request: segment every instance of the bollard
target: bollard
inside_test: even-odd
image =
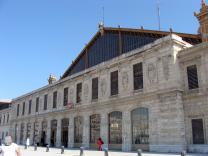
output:
[[[64,154],[64,146],[61,146],[61,154]]]
[[[143,150],[139,149],[137,151],[138,156],[142,156],[142,151]]]
[[[34,147],[34,151],[37,151],[37,144],[35,144]]]
[[[104,156],[108,156],[108,148],[104,148]]]
[[[185,150],[181,152],[181,156],[186,156],[186,151]]]
[[[84,156],[84,147],[80,147],[80,156]]]
[[[25,149],[27,149],[27,145],[25,143]]]
[[[47,145],[46,148],[46,152],[49,152],[49,145]]]

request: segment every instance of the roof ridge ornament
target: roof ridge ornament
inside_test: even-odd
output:
[[[99,30],[102,36],[104,33],[104,24],[105,23],[101,22],[99,24]]]
[[[48,80],[48,84],[52,84],[57,81],[56,77],[54,75],[50,74]]]

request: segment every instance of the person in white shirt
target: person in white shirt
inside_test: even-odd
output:
[[[29,147],[30,143],[29,137],[27,137],[26,142],[27,149]]]
[[[6,136],[5,138],[4,145],[0,146],[0,154],[3,156],[21,156],[21,152],[19,146],[16,144],[12,142],[12,140],[11,136]]]

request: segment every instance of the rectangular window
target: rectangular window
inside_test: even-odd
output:
[[[57,106],[57,91],[53,92],[53,108],[56,108]]]
[[[205,143],[204,138],[203,122],[203,120],[201,119],[192,119],[192,130],[193,140],[193,144],[203,144]]]
[[[20,104],[18,104],[17,107],[17,116],[19,116],[19,110]]]
[[[93,78],[92,81],[92,100],[97,99],[98,99],[98,78]]]
[[[138,63],[138,64],[133,65],[133,69],[134,83],[134,90],[142,89],[143,87],[143,68],[142,63]]]
[[[81,102],[82,90],[82,83],[78,83],[77,86],[77,93],[76,97],[77,95],[76,102],[79,103]]]
[[[115,72],[111,72],[111,96],[119,94],[118,93],[118,71],[113,71]]]
[[[188,83],[189,89],[195,89],[199,87],[198,84],[198,79],[197,70],[197,66],[195,65],[190,65],[192,66],[188,66],[187,69]]]
[[[39,108],[39,97],[37,97],[36,100],[36,112],[38,112]]]
[[[23,102],[23,103],[22,115],[26,114],[25,113],[25,102]]]
[[[47,110],[47,105],[48,95],[46,95],[48,94],[44,95],[44,110]]]
[[[32,100],[31,101],[30,99],[29,104],[28,114],[31,114]]]
[[[64,88],[64,95],[63,99],[64,97],[63,102],[63,106],[66,106],[68,102],[68,88]]]

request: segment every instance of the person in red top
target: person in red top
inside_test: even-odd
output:
[[[102,137],[99,137],[97,142],[98,146],[98,150],[101,151],[102,151],[102,146],[104,143],[101,138]]]

